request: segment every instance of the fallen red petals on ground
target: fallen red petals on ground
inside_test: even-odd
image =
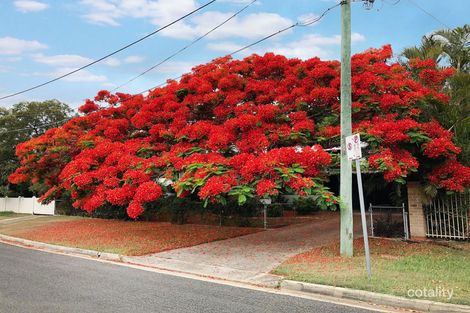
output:
[[[192,224],[180,225],[158,222],[134,222],[118,220],[85,219],[76,221],[55,222],[15,234],[15,236],[27,239],[61,245],[129,255],[141,255],[197,245],[204,243],[236,237],[261,231],[261,229],[236,227],[221,227],[210,225],[198,225]]]

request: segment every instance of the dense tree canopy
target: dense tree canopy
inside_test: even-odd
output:
[[[14,172],[19,165],[18,161],[15,155],[15,149],[16,145],[44,133],[47,129],[60,126],[66,121],[71,111],[67,105],[56,100],[50,100],[41,102],[21,102],[14,105],[10,108],[0,108],[0,183],[0,193],[3,195],[10,195],[16,192],[23,192],[27,188],[15,188],[18,190],[12,190],[7,179],[10,174]]]
[[[203,201],[224,203],[229,197],[235,197],[241,205],[250,197],[269,197],[281,193],[312,194],[321,206],[335,205],[337,198],[323,186],[326,177],[338,167],[338,159],[323,149],[339,145],[339,108],[340,64],[336,61],[322,61],[317,58],[302,61],[268,53],[263,56],[254,55],[241,60],[221,58],[195,68],[178,82],[171,81],[164,87],[154,89],[147,95],[112,94],[102,90],[93,100],[89,100],[80,108],[84,115],[73,119],[60,128],[51,129],[43,135],[18,145],[17,153],[22,165],[9,179],[16,183],[27,181],[47,184],[50,188],[42,197],[46,201],[69,191],[76,207],[90,212],[103,207],[127,207],[128,216],[135,218],[164,193],[175,191],[180,198],[195,193]],[[437,69],[433,61],[414,60],[408,69],[402,65],[388,63],[392,53],[390,46],[372,49],[352,57],[353,111],[353,128],[368,144],[368,170],[381,171],[387,181],[402,181],[416,171],[416,177],[448,190],[461,191],[470,183],[470,170],[455,160],[461,150],[452,143],[452,133],[446,130],[428,114],[426,107],[433,102],[445,103],[449,99],[441,91],[443,83],[454,71],[447,69]]]
[[[458,144],[463,150],[459,158],[465,165],[470,165],[470,144],[469,140],[470,134],[470,25],[466,25],[452,29],[442,29],[423,36],[420,46],[405,48],[401,55],[406,58],[402,63],[406,66],[409,60],[419,59],[423,60],[428,59],[434,60],[440,67],[444,68],[449,66],[455,69],[455,74],[447,80],[444,88],[444,92],[449,95],[450,99],[449,103],[434,103],[428,108],[432,115],[446,128],[450,130],[454,133],[454,142]]]

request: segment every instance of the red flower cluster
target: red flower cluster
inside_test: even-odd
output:
[[[258,196],[262,197],[269,196],[274,196],[278,194],[279,193],[277,189],[276,188],[276,184],[274,181],[265,179],[261,179],[257,184],[256,188],[256,192]]]
[[[416,171],[419,165],[417,158],[413,157],[411,153],[405,150],[401,149],[397,149],[393,150],[386,148],[380,152],[369,156],[369,165],[373,168],[378,169],[384,172],[384,180],[389,181],[400,180],[406,177],[410,171]]]
[[[438,186],[441,186],[449,190],[463,192],[468,185],[470,185],[470,168],[464,166],[456,161],[451,159],[447,161],[443,164],[431,172],[428,177],[430,182]]]
[[[155,88],[146,97],[100,91],[94,100],[87,100],[80,110],[84,115],[73,119],[62,126],[17,146],[17,155],[22,166],[9,178],[12,183],[30,182],[45,185],[49,190],[42,196],[43,200],[59,197],[64,190],[69,191],[76,207],[90,212],[100,207],[113,206],[127,207],[129,217],[136,218],[144,212],[145,204],[158,200],[164,191],[175,191],[181,197],[196,193],[203,201],[224,202],[227,197],[237,197],[241,203],[248,197],[267,197],[281,193],[314,194],[329,203],[335,203],[336,199],[324,187],[322,182],[330,167],[338,166],[324,148],[339,145],[339,105],[340,63],[336,61],[322,61],[318,58],[302,61],[268,53],[263,56],[254,55],[241,60],[221,58],[197,67],[177,81],[169,81],[165,87]],[[452,135],[425,114],[427,101],[446,101],[446,96],[440,92],[444,80],[453,73],[449,70],[438,70],[433,62],[413,60],[410,70],[398,64],[388,64],[392,53],[389,45],[379,49],[372,49],[352,57],[353,127],[369,143],[371,167],[383,171],[386,180],[403,180],[410,172],[418,170],[435,185],[457,191],[468,185],[468,169],[455,161],[443,163],[445,159],[454,159],[460,150],[452,144]],[[423,166],[431,158],[437,169]]]

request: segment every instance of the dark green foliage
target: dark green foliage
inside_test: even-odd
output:
[[[455,75],[449,78],[443,90],[450,96],[450,101],[448,105],[444,105],[440,102],[428,103],[424,110],[437,120],[445,127],[454,133],[454,141],[458,146],[462,148],[462,152],[459,156],[460,161],[467,166],[470,165],[470,142],[468,139],[470,136],[470,25],[466,25],[452,29],[444,29],[436,31],[423,37],[420,45],[404,49],[401,56],[405,58],[402,62],[405,66],[409,60],[417,58],[422,59],[433,59],[440,67],[453,67],[456,71]]]
[[[69,106],[56,100],[49,100],[41,102],[22,102],[14,105],[10,108],[0,108],[0,195],[17,196],[17,195],[30,196],[32,193],[36,195],[38,190],[30,189],[28,184],[19,185],[10,185],[7,180],[9,175],[18,167],[18,161],[15,154],[16,145],[29,139],[40,135],[49,129],[64,124],[70,116],[72,111]],[[41,186],[36,186],[36,188],[41,188]]]
[[[305,215],[313,213],[319,211],[320,209],[315,200],[311,197],[306,197],[304,198],[299,198],[294,201],[292,205],[298,215]]]

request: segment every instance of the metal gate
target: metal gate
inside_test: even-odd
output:
[[[438,238],[460,240],[466,240],[470,239],[469,211],[470,205],[470,193],[466,193],[462,194],[455,194],[437,198],[429,205],[425,207],[425,211],[427,231],[426,236],[432,238]]]
[[[376,205],[369,204],[369,218],[370,236],[383,236],[383,234],[377,234],[377,230],[378,222],[383,223],[385,219],[390,225],[395,224],[402,229],[401,236],[403,238],[406,240],[410,240],[409,229],[409,216],[404,204],[404,203],[400,206]],[[403,226],[398,225],[402,224]]]

